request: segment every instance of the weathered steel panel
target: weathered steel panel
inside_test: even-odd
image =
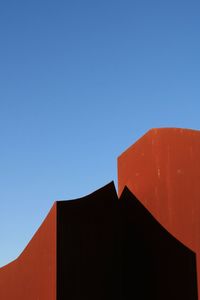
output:
[[[21,255],[14,261],[0,269],[0,299],[5,300],[56,300],[56,203],[55,203],[48,215]]]
[[[160,223],[172,234],[179,240],[191,249],[196,252],[197,256],[198,274],[198,285],[200,291],[200,131],[170,128],[164,129],[152,129],[122,154],[118,159],[118,173],[119,195],[123,190],[125,185],[133,192]]]

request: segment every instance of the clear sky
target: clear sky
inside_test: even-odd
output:
[[[153,127],[179,127],[200,129],[200,0],[169,0],[165,1],[155,0],[67,0],[63,1],[39,0],[8,0],[0,2],[0,246],[0,262],[1,266],[18,256],[30,239],[42,221],[55,200],[76,198],[87,194],[113,180],[117,183],[117,156],[148,130]]]

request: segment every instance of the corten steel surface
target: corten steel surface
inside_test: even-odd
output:
[[[20,256],[14,261],[0,269],[0,300],[56,300],[56,202],[48,214],[48,215],[36,233]]]
[[[163,226],[179,240],[191,249],[197,254],[197,268],[198,286],[200,292],[200,131],[173,128],[169,129],[152,129],[121,155],[118,159],[118,175],[119,193],[120,195],[125,186],[127,186]]]
[[[95,300],[127,300],[131,299],[166,300],[197,300],[196,267],[196,258],[194,253],[165,230],[127,188],[123,192],[119,200],[113,182],[87,196],[77,200],[56,202],[49,214],[35,235],[19,258],[12,263],[0,269],[0,299],[7,300]]]

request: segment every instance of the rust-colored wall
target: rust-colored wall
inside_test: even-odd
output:
[[[152,129],[133,145],[123,153],[118,159],[118,173],[119,193],[120,195],[125,185],[133,192],[153,215],[166,229],[187,246],[197,253],[198,284],[198,288],[200,292],[200,131],[177,129]]]
[[[0,269],[0,299],[9,300],[19,299],[22,300],[56,300],[56,203],[55,203],[41,226],[20,256],[14,261]]]

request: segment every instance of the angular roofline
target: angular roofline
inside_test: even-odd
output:
[[[157,134],[159,132],[163,132],[169,130],[173,132],[178,131],[180,131],[182,133],[189,133],[200,134],[200,130],[187,128],[175,127],[160,127],[156,128],[157,127],[150,129],[138,139],[129,147],[122,152],[117,158],[117,160],[118,162],[120,158],[123,157],[138,144],[141,140],[145,138],[149,135]]]

